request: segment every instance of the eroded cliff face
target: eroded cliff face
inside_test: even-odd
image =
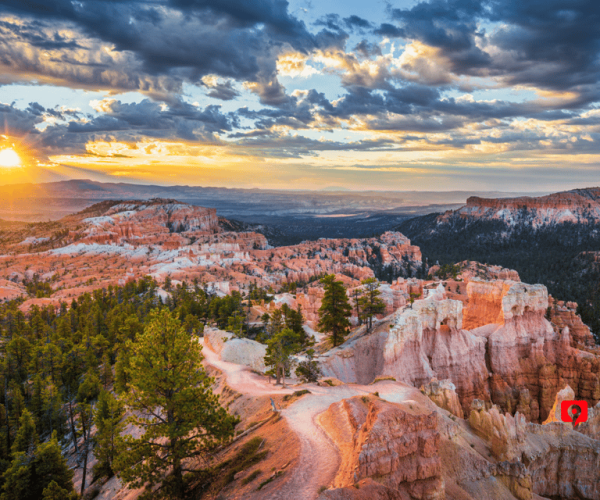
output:
[[[355,397],[332,405],[322,419],[330,419],[331,429],[340,428],[333,437],[343,451],[342,462],[334,483],[339,488],[322,494],[323,499],[352,498],[341,493],[349,494],[358,482],[361,490],[360,481],[371,479],[377,480],[377,485],[369,482],[363,483],[368,489],[355,498],[372,498],[365,495],[370,488],[372,495],[381,495],[380,498],[391,498],[433,500],[445,498],[439,451],[440,434],[437,429],[438,422],[436,414],[418,405],[394,404],[377,398]]]
[[[396,402],[385,401],[374,395],[349,398],[333,404],[316,419],[340,451],[341,462],[332,487],[321,494],[318,500],[417,499],[489,500],[532,500],[536,498],[559,498],[567,500],[600,500],[599,447],[598,437],[584,434],[563,423],[540,424],[528,423],[522,414],[509,415],[496,406],[490,407],[480,400],[474,401],[467,421],[463,420],[425,400],[419,394],[407,393]],[[452,393],[452,388],[446,384],[447,391]]]
[[[428,383],[420,387],[421,392],[428,397],[439,407],[444,409],[459,418],[464,418],[464,413],[458,397],[456,393],[456,388],[450,380],[443,380],[439,381],[435,378]]]
[[[581,347],[583,348],[595,346],[595,340],[591,332],[589,327],[582,322],[581,318],[577,313],[577,303],[571,302],[558,301],[550,298],[549,305],[550,320],[556,329],[562,331],[566,326],[571,334],[572,347]]]
[[[549,498],[596,500],[600,498],[600,468],[599,458],[600,444],[595,409],[591,409],[590,418],[587,427],[583,425],[575,429],[569,424],[553,421],[543,425],[527,422],[523,415],[518,412],[514,415],[503,413],[499,407],[475,400],[472,404],[467,422],[459,421],[441,409],[438,413],[438,428],[441,436],[439,450],[447,498],[474,498],[481,499],[514,498],[525,500],[542,497]],[[562,398],[573,398],[573,392],[567,386],[557,398],[556,408]]]
[[[461,307],[454,306],[455,315],[447,314],[452,301],[440,300],[422,301],[425,305],[403,313],[398,317],[386,343],[384,372],[417,385],[424,382],[418,377],[435,376],[441,379],[450,379],[456,386],[465,412],[474,398],[491,401],[510,413],[520,410],[530,421],[546,420],[556,394],[566,383],[574,388],[576,397],[587,400],[593,406],[600,400],[600,359],[593,354],[573,348],[569,328],[555,329],[545,317],[548,307],[548,295],[545,286],[506,281],[484,282],[475,278],[467,284],[468,301],[465,310],[472,330],[461,330]],[[451,324],[447,330],[443,328],[443,321]],[[420,361],[410,365],[410,358]]]
[[[438,292],[427,299],[415,302],[412,309],[408,309],[399,314],[390,328],[383,350],[384,364],[382,374],[411,384],[416,387],[426,384],[434,377],[451,380],[456,386],[462,403],[487,392],[486,382],[488,373],[485,362],[485,341],[462,328],[462,302],[446,299]]]
[[[507,280],[484,281],[474,277],[467,285],[467,298],[465,302],[447,299],[443,287],[429,291],[428,297],[400,310],[390,318],[389,328],[382,326],[372,335],[357,339],[331,352],[322,360],[324,372],[341,380],[366,383],[380,376],[389,376],[417,387],[428,384],[432,378],[450,381],[455,387],[464,413],[469,414],[472,401],[477,399],[498,405],[502,412],[513,414],[518,410],[528,421],[539,422],[548,418],[556,393],[567,384],[572,387],[576,398],[586,400],[592,406],[600,402],[600,356],[592,352],[577,349],[567,326],[561,329],[546,319],[549,303],[546,287]],[[382,355],[377,356],[378,349],[382,349]],[[566,317],[576,324],[574,318]]]

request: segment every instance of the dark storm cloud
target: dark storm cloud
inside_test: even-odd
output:
[[[240,95],[239,91],[235,89],[231,81],[227,81],[223,83],[219,82],[209,87],[207,94],[210,97],[226,101],[234,99]]]
[[[110,101],[105,107],[105,113],[86,122],[79,122],[73,121],[68,124],[67,131],[71,133],[84,133],[129,131],[148,136],[155,137],[196,141],[200,140],[207,141],[214,140],[214,133],[219,132],[230,131],[235,120],[232,116],[227,116],[221,113],[219,106],[212,105],[203,109],[181,102],[165,109],[160,104],[146,99],[139,103],[123,103],[119,101]]]
[[[382,23],[379,27],[372,32],[377,35],[393,38],[402,38],[406,36],[405,31],[391,24],[387,23]]]
[[[0,134],[8,134],[21,137],[28,134],[37,133],[37,131],[34,127],[36,124],[41,123],[43,119],[35,103],[24,110],[17,109],[14,105],[9,105],[0,103]]]
[[[0,20],[0,29],[5,30],[13,30],[18,33],[22,40],[30,44],[31,46],[46,50],[67,49],[77,49],[82,47],[76,41],[62,36],[58,33],[54,33],[50,38],[41,33],[40,29],[43,28],[43,24],[39,22],[34,22],[27,24],[16,24]]]
[[[594,0],[580,0],[575,2],[566,0],[432,0],[428,2],[421,2],[409,9],[391,9],[390,14],[400,25],[404,37],[422,42],[430,46],[438,48],[451,64],[451,70],[458,75],[491,76],[501,77],[509,84],[531,85],[541,88],[560,90],[576,89],[585,94],[584,101],[588,102],[598,98],[597,92],[585,87],[596,85],[600,75],[600,3]],[[493,24],[485,30],[478,25],[479,20]],[[493,57],[484,51],[484,47],[494,47]],[[391,34],[395,26],[385,25]],[[385,31],[382,24],[379,33]]]
[[[319,152],[326,151],[378,151],[393,150],[398,142],[387,139],[367,140],[346,143],[335,141],[321,141],[299,136],[280,135],[280,134],[251,133],[240,135],[236,145],[246,151],[248,155],[265,156],[276,158],[300,158],[308,156],[317,156]]]
[[[328,14],[314,22],[314,26],[320,26],[332,31],[343,31],[342,26],[343,21],[339,15],[335,14]]]
[[[422,2],[410,9],[392,9],[392,17],[403,24],[404,36],[411,39],[416,39],[428,45],[442,49],[452,62],[452,70],[458,74],[470,73],[473,69],[488,66],[491,60],[488,54],[481,50],[475,43],[477,37],[483,35],[478,32],[477,21],[484,13],[483,1],[475,0],[434,0],[430,2]]]
[[[238,110],[238,114],[253,121],[255,128],[262,129],[269,129],[274,126],[287,126],[293,129],[300,129],[307,128],[313,121],[315,117],[314,114],[317,110],[325,114],[330,114],[334,112],[334,107],[323,93],[318,92],[314,89],[309,91],[302,97],[291,96],[284,106],[277,108],[266,108],[254,111],[246,108],[242,108]]]
[[[177,141],[181,140],[204,143],[220,143],[220,139],[214,134],[232,131],[234,126],[240,126],[235,115],[222,113],[219,106],[212,105],[201,108],[179,101],[168,107],[146,99],[139,103],[124,103],[114,100],[103,103],[103,113],[97,116],[88,116],[84,121],[80,112],[46,109],[38,103],[32,103],[23,111],[11,105],[0,104],[0,122],[3,133],[19,137],[28,136],[36,138],[31,146],[42,154],[73,153],[78,154],[86,152],[85,145],[91,141],[138,141],[144,138],[154,138]],[[43,131],[38,131],[35,126],[43,122],[46,115],[62,120],[64,123],[49,123]]]
[[[494,119],[530,118],[544,121],[571,120],[577,113],[560,109],[548,109],[538,102],[528,102],[522,103],[497,100],[492,102],[460,100],[444,97],[439,89],[417,84],[410,84],[403,87],[377,91],[361,87],[350,88],[348,93],[338,101],[335,107],[323,111],[328,116],[350,120],[355,115],[373,115],[378,118],[369,121],[373,129],[398,130],[411,130],[423,132],[437,132],[447,129],[453,129],[468,123],[474,123]]]
[[[160,82],[166,91],[180,91],[182,80],[198,83],[203,75],[213,74],[238,80],[262,81],[265,85],[275,79],[276,72],[275,61],[279,51],[286,47],[305,53],[325,44],[341,45],[346,35],[326,32],[313,34],[308,31],[303,23],[290,14],[286,0],[259,0],[251,2],[239,0],[173,0],[163,3],[147,1],[93,1],[73,2],[65,0],[5,0],[0,3],[1,10],[22,16],[31,23],[32,29],[25,32],[13,26],[13,35],[30,46],[45,47],[74,44],[47,32],[60,26],[80,30],[84,36],[113,45],[116,52],[133,54],[140,67],[131,69],[141,71],[152,77],[160,77],[173,82]],[[27,65],[26,56],[15,54],[3,63],[15,71],[21,70]],[[222,88],[211,91],[216,98],[229,99],[235,97],[235,91]],[[33,23],[40,24],[39,34],[34,37]],[[78,83],[76,75],[61,75],[66,79],[72,78]],[[83,65],[95,63],[91,56],[88,61],[80,61]],[[42,73],[48,69],[41,66],[35,69]],[[107,83],[100,78],[99,85]]]
[[[236,24],[243,27],[252,27],[258,24],[264,24],[274,33],[287,37],[311,39],[303,23],[289,14],[288,9],[289,5],[287,0],[256,0],[252,1],[244,0],[172,0],[168,2],[173,6],[189,12],[201,12],[208,11],[220,16],[225,15]]]
[[[491,42],[505,50],[513,52],[516,56],[510,63],[500,68],[509,71],[511,83],[533,83],[541,87],[563,90],[584,85],[597,85],[600,74],[600,3],[594,0],[563,1],[553,0],[534,0],[522,1],[510,0],[505,2],[495,1],[491,4],[490,20],[506,23],[504,27],[490,37]]]
[[[372,24],[367,20],[356,15],[353,15],[343,18],[337,14],[327,14],[313,23],[314,26],[323,27],[328,30],[340,33],[345,33],[345,30],[362,32],[368,29],[372,29]]]
[[[149,75],[142,67],[142,63],[136,59],[133,53],[110,51],[97,40],[89,39],[78,33],[73,32],[70,26],[60,23],[58,27],[45,20],[19,19],[0,23],[0,84],[4,84],[24,81],[31,82],[58,84],[93,90],[104,89],[119,91],[128,90],[139,90],[164,96],[181,91],[181,76]],[[60,48],[54,47],[59,37],[63,42]],[[30,34],[36,32],[34,44]],[[69,33],[63,36],[58,32]]]
[[[372,27],[370,22],[356,15],[354,15],[344,18],[344,24],[350,29],[367,29]]]
[[[359,53],[364,57],[371,57],[379,55],[382,55],[381,47],[377,44],[371,43],[364,39],[354,47],[354,51]]]
[[[522,103],[496,100],[492,102],[463,100],[445,97],[440,89],[418,84],[408,84],[400,88],[374,89],[357,86],[347,87],[347,93],[336,102],[335,107],[323,94],[313,90],[300,97],[289,97],[287,101],[276,109],[268,108],[257,110],[239,109],[238,115],[252,121],[254,130],[268,130],[283,126],[298,130],[309,128],[318,114],[322,126],[329,124],[333,129],[341,126],[335,120],[351,120],[356,117],[369,117],[363,120],[371,130],[430,132],[439,132],[458,129],[469,123],[479,123],[490,120],[511,120],[517,118],[529,118],[544,121],[572,121],[578,118],[578,113],[569,110],[546,108],[541,102],[526,102]],[[246,137],[246,132],[237,132],[229,135],[230,138]]]

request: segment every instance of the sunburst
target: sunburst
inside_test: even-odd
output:
[[[20,157],[15,150],[11,148],[0,150],[0,167],[7,168],[11,168],[18,167],[22,166],[22,161]]]

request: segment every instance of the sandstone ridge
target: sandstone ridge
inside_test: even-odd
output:
[[[453,217],[472,219],[501,220],[511,225],[519,223],[525,223],[535,227],[544,225],[568,222],[577,223],[600,222],[600,188],[588,188],[557,193],[539,197],[500,198],[496,199],[481,198],[475,196],[468,198],[465,206],[454,211],[448,211],[437,219],[441,222],[447,221]]]

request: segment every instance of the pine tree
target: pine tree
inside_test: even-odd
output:
[[[17,453],[10,466],[3,475],[4,482],[3,491],[0,500],[38,500],[44,497],[44,492],[54,481],[59,488],[67,491],[70,496],[61,498],[65,499],[78,497],[74,493],[72,484],[73,474],[61,453],[56,434],[54,434],[50,440],[37,446],[32,457],[21,452]]]
[[[78,497],[74,492],[70,492],[66,489],[60,487],[56,481],[52,480],[48,485],[42,492],[42,500],[68,500],[72,499],[74,500]]]
[[[130,366],[130,358],[131,354],[130,352],[131,342],[128,342],[120,348],[115,365],[115,391],[119,394],[127,391],[129,387],[129,382],[130,378],[129,374]]]
[[[203,325],[195,315],[191,314],[186,314],[183,325],[186,332],[190,335],[202,335],[203,331]]]
[[[99,378],[96,374],[93,369],[89,369],[86,373],[83,381],[79,386],[77,393],[77,398],[78,402],[88,403],[97,398],[101,390],[101,383]]]
[[[266,366],[272,366],[271,373],[275,374],[277,384],[282,383],[285,389],[285,376],[291,367],[291,355],[299,350],[301,346],[301,336],[289,328],[284,328],[267,341],[266,355],[264,359]]]
[[[114,476],[113,464],[117,454],[117,440],[120,433],[124,426],[122,421],[123,413],[123,404],[110,393],[106,391],[102,391],[99,396],[94,412],[94,422],[97,430],[93,439],[95,444],[94,455],[98,461],[94,468],[94,477],[101,477],[103,476],[110,477]]]
[[[93,418],[93,414],[91,405],[80,401],[77,406],[79,417],[78,421],[81,427],[83,439],[80,450],[80,455],[78,460],[78,464],[82,469],[81,495],[83,495],[86,487],[87,470],[89,454],[91,450],[91,434]]]
[[[321,371],[318,364],[314,359],[314,355],[315,353],[314,349],[309,349],[306,353],[308,359],[299,363],[297,368],[295,371],[296,375],[307,383],[316,382],[321,374]]]
[[[296,310],[292,309],[284,303],[281,309],[283,313],[285,320],[285,326],[293,331],[298,334],[301,338],[301,342],[303,345],[306,341],[306,333],[303,328],[304,319],[301,306],[299,304]]]
[[[359,300],[359,302],[362,308],[362,316],[365,320],[367,324],[367,331],[372,330],[372,324],[373,316],[383,313],[385,310],[385,304],[380,297],[381,293],[378,289],[380,285],[376,278],[371,277],[366,279],[361,282],[365,289],[364,293]]]
[[[12,445],[12,451],[14,455],[20,452],[24,453],[29,456],[32,455],[38,443],[38,436],[35,423],[32,414],[25,408],[19,420],[19,427]]]
[[[111,384],[113,379],[113,375],[110,360],[110,356],[105,352],[102,359],[102,383],[104,388],[107,389]]]
[[[151,312],[147,326],[132,345],[129,391],[122,396],[132,414],[128,421],[142,430],[143,434],[137,438],[130,435],[121,437],[118,454],[113,467],[121,479],[131,487],[146,487],[152,498],[184,498],[186,486],[182,475],[187,471],[185,460],[192,457],[202,456],[230,438],[233,434],[237,419],[220,406],[218,397],[210,390],[214,380],[208,376],[202,364],[201,346],[185,332],[180,323],[167,309]],[[162,481],[162,485],[156,492],[151,489]]]
[[[320,319],[318,325],[320,332],[329,333],[333,347],[340,345],[349,330],[350,324],[348,319],[351,314],[351,308],[343,282],[335,280],[335,275],[328,275],[321,279],[321,283],[325,284],[325,292],[319,312]]]
[[[42,425],[41,430],[51,435],[55,430],[59,436],[63,436],[65,431],[66,416],[64,411],[63,404],[60,394],[55,385],[47,381],[46,385],[43,390],[42,397],[42,413],[43,417],[41,420]]]

